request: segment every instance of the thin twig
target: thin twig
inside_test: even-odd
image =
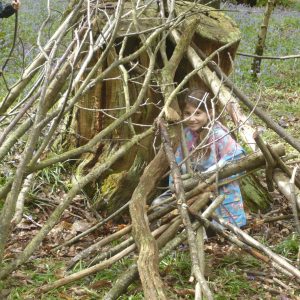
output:
[[[293,170],[291,178],[289,184],[290,184],[291,196],[291,205],[295,223],[296,231],[297,229],[298,234],[300,234],[300,224],[298,212],[297,205],[297,201],[295,185],[295,179],[298,168],[296,165]]]
[[[300,58],[300,54],[295,55],[279,56],[263,56],[251,54],[241,52],[237,52],[237,55],[248,57],[255,58],[263,59],[280,60],[295,59]]]
[[[202,273],[198,255],[198,249],[194,233],[192,230],[192,225],[190,219],[188,215],[186,199],[182,182],[179,168],[176,163],[175,156],[172,149],[167,131],[164,124],[162,120],[158,120],[158,124],[160,128],[163,142],[165,150],[170,166],[172,175],[174,182],[178,208],[180,212],[183,222],[187,231],[188,240],[189,244],[191,258],[193,266],[192,269],[197,281],[201,286],[203,292],[209,300],[213,299],[212,293]]]

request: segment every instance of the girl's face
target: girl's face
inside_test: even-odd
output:
[[[202,131],[203,127],[207,125],[209,120],[207,113],[200,109],[199,109],[191,104],[187,103],[189,104],[186,104],[183,111],[183,115],[184,119],[186,119],[185,123],[189,128],[191,130],[197,132]]]

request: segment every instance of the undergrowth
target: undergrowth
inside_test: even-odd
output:
[[[259,106],[270,113],[277,122],[281,121],[293,136],[300,137],[300,128],[299,124],[300,112],[300,60],[263,60],[261,73],[258,82],[253,82],[251,74],[251,65],[252,59],[238,55],[235,60],[234,70],[232,77],[237,86],[243,91],[254,101],[260,96]],[[261,263],[251,257],[240,252],[230,252],[220,255],[217,250],[207,255],[207,263],[206,274],[217,300],[238,299],[276,299],[266,294],[264,287],[253,277],[247,276],[247,271],[254,269],[260,271],[264,268]],[[0,289],[2,293],[7,289],[11,291],[9,299],[18,300],[32,299],[33,292],[39,286],[55,280],[61,278],[65,261],[51,257],[36,260],[25,265],[6,283],[0,283]],[[286,0],[287,5],[293,5],[293,9],[277,7],[272,16],[267,38],[267,43],[264,55],[281,56],[297,54],[300,48],[300,38],[299,34],[300,22],[300,8],[291,0]],[[122,274],[133,260],[131,258],[122,260],[106,270],[72,284],[48,293],[40,298],[45,300],[70,299],[100,299],[106,291],[110,289],[119,274]],[[193,295],[189,293],[194,287],[193,283],[189,283],[191,264],[188,251],[177,251],[164,258],[160,264],[160,272],[170,294],[170,299],[193,299]],[[233,11],[227,13],[237,22],[241,29],[242,37],[239,51],[251,54],[254,50],[258,32],[262,20],[263,8],[251,8],[243,6],[227,5],[223,8]],[[41,25],[37,20],[42,20],[46,12],[40,8],[45,7],[45,1],[27,1],[20,16],[20,35],[25,46],[25,59],[28,63],[34,56],[36,45],[36,28]],[[273,247],[274,251],[295,261],[299,246],[299,236],[292,234],[287,237],[282,237]],[[38,175],[45,179],[49,190],[54,189],[65,190],[65,182],[60,178],[64,170],[60,165],[45,170]],[[0,33],[0,52],[7,53],[12,36],[13,26],[13,20],[6,20],[5,24]],[[136,283],[130,286],[127,294],[119,298],[135,300],[144,299],[140,284]],[[266,128],[262,136],[269,141],[278,141],[278,136]],[[9,80],[14,79],[21,66],[17,63],[15,69],[9,64]],[[0,178],[0,186],[5,183],[9,174],[1,171]],[[35,189],[31,192],[33,197],[38,197],[41,189],[36,181]],[[255,117],[254,121],[261,126],[265,126]],[[74,271],[80,270],[83,266],[78,264]],[[17,58],[20,54],[19,49],[15,54]],[[5,88],[0,83],[0,92]],[[38,10],[38,17],[34,17]],[[53,3],[62,3],[58,0]]]

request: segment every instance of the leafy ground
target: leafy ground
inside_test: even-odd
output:
[[[206,275],[218,300],[233,299],[300,299],[300,290],[296,283],[273,271],[268,267],[215,236],[206,243]],[[53,247],[84,230],[97,220],[85,210],[88,199],[83,195],[77,197],[60,222],[48,236],[42,247],[28,263],[20,268],[6,283],[0,283],[0,299],[32,299],[36,287],[63,277],[66,261],[99,238],[117,230],[122,225],[109,224],[70,248],[50,252]],[[300,60],[263,61],[259,82],[252,82],[250,68],[252,60],[239,55],[235,61],[235,69],[232,76],[238,86],[254,100],[260,94],[260,106],[270,113],[277,122],[295,136],[300,138]],[[15,231],[7,252],[6,260],[18,254],[31,237],[37,232],[61,197],[65,194],[70,176],[67,171],[60,165],[40,173],[41,179],[36,181],[30,194],[30,203],[26,206],[25,218]],[[295,264],[300,240],[296,234],[291,219],[265,223],[263,218],[290,214],[289,203],[279,193],[273,192],[273,208],[267,215],[248,213],[249,225],[246,230],[257,239],[271,246],[274,251],[287,257]],[[265,55],[282,56],[300,53],[300,10],[296,6],[288,9],[277,8],[272,16]],[[124,259],[109,269],[75,283],[51,292],[40,298],[49,300],[60,299],[101,299],[103,293],[111,287],[118,274],[122,273],[131,262],[131,259]],[[162,278],[171,294],[169,299],[193,299],[194,285],[189,280],[191,267],[186,246],[182,245],[178,250],[163,260],[160,265]],[[240,26],[242,33],[240,52],[253,53],[257,32],[261,23],[263,9],[240,6],[227,5],[228,13]],[[46,1],[24,1],[20,21],[21,29],[20,34],[26,51],[26,61],[30,61],[35,50],[31,48],[36,31],[46,13],[44,9]],[[2,28],[0,39],[8,44],[1,43],[1,51],[8,51],[14,20],[6,20],[5,32]],[[129,293],[119,299],[143,299],[140,284],[131,285]],[[271,142],[277,142],[279,138],[255,118],[254,119],[264,131],[264,137]],[[11,81],[19,70],[20,64],[14,69],[10,66]],[[79,271],[84,265],[77,265],[74,270]],[[56,0],[54,4],[61,5],[62,1]]]

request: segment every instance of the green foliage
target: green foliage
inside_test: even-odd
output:
[[[251,70],[252,58],[237,55],[235,60],[234,71],[232,75],[234,81],[247,95],[258,91],[262,88],[273,88],[279,90],[299,90],[300,74],[300,63],[299,59],[277,60],[262,60],[261,71],[258,82],[253,82],[251,74]],[[299,11],[294,11],[286,10],[276,7],[271,17],[267,33],[266,46],[264,50],[264,55],[277,57],[297,54],[297,50],[300,46],[299,28],[300,24]],[[264,9],[256,8],[251,10],[247,7],[241,5],[237,7],[238,12],[227,12],[236,22],[240,28],[242,36],[239,51],[250,54],[254,54],[254,48],[257,42],[257,34],[262,24]],[[228,6],[229,9],[233,7]]]
[[[277,0],[276,3],[276,5],[282,6],[288,8],[296,9],[298,8],[299,10],[300,6],[299,1],[295,0]],[[257,0],[257,6],[266,6],[268,0]]]
[[[215,298],[217,300],[237,299],[241,299],[241,297],[246,297],[243,299],[250,299],[252,295],[257,295],[259,292],[259,290],[253,288],[250,281],[242,274],[242,268],[250,269],[260,267],[262,264],[252,257],[248,255],[243,255],[239,252],[232,252],[229,254],[224,256],[219,262],[213,276],[213,285],[217,291]]]
[[[248,294],[248,291],[251,290],[251,286],[249,282],[239,273],[237,273],[233,271],[225,269],[221,269],[223,270],[220,270],[218,278],[215,284],[219,286],[222,286],[222,293],[218,293],[215,298],[216,300],[239,299],[241,299],[239,297],[244,294]]]
[[[274,250],[279,254],[283,255],[285,257],[296,260],[300,245],[300,236],[296,234],[293,234],[275,246]]]
[[[64,178],[66,173],[66,169],[65,169],[63,164],[62,163],[58,163],[53,166],[43,169],[39,174],[39,176],[42,182],[50,186],[51,186],[51,193],[59,188],[61,189],[65,187],[65,183]]]
[[[163,259],[160,263],[160,269],[161,269],[163,273],[174,278],[174,282],[176,282],[176,285],[183,286],[187,285],[188,279],[191,274],[190,275],[191,269],[191,262],[190,258],[189,253],[188,251],[174,251],[174,252]]]

